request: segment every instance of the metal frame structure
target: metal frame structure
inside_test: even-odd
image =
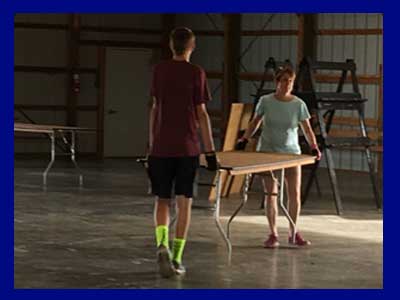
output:
[[[359,88],[356,73],[356,65],[354,60],[348,59],[344,62],[336,62],[314,61],[310,58],[306,56],[299,65],[299,70],[294,87],[294,93],[305,101],[311,113],[316,115],[312,123],[313,129],[318,129],[320,134],[317,137],[321,150],[325,154],[330,180],[335,202],[337,214],[339,215],[343,212],[342,202],[338,186],[332,153],[330,149],[339,148],[349,148],[360,147],[364,148],[369,169],[370,178],[377,209],[381,208],[381,197],[378,189],[374,165],[369,148],[376,144],[368,136],[365,121],[365,103],[367,99],[362,97]],[[329,135],[335,113],[339,110],[355,111],[358,115],[360,132],[361,136],[347,137],[334,137]],[[316,86],[315,72],[321,70],[327,70],[340,71],[341,73],[336,92],[318,92]],[[303,204],[306,200],[318,167],[320,162],[318,160],[314,165],[307,183],[303,197]],[[348,93],[343,93],[343,87],[349,72],[351,78],[352,92]]]

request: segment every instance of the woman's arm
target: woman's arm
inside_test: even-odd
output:
[[[245,139],[247,140],[251,138],[257,130],[261,124],[262,122],[262,116],[255,115],[249,125],[242,137],[238,140],[243,139],[241,140]]]
[[[316,137],[310,124],[309,119],[307,119],[302,121],[301,121],[300,125],[308,143],[310,146],[312,150],[314,150],[317,157],[317,161],[321,159],[321,153],[318,147]]]
[[[251,138],[257,130],[261,124],[262,122],[262,116],[255,115],[249,125],[242,137],[239,138],[235,147],[236,150],[243,150],[245,149],[248,142],[249,138]]]

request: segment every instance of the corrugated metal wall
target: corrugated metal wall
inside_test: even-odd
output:
[[[317,59],[325,61],[343,61],[348,58],[353,58],[357,65],[357,74],[362,75],[377,75],[379,71],[379,66],[382,62],[382,35],[318,35],[317,40]],[[262,73],[265,60],[272,56],[277,60],[282,61],[289,58],[294,64],[298,64],[297,58],[298,40],[296,35],[290,36],[266,36],[258,37],[248,53],[244,55],[241,61],[242,65],[241,72],[257,72]],[[318,29],[353,29],[382,28],[382,14],[318,14]],[[260,30],[265,29],[298,30],[298,18],[296,14],[242,14],[242,30]],[[219,37],[198,37],[198,47],[193,56],[193,62],[198,63],[208,70],[222,70],[223,52],[223,39]],[[177,17],[181,24],[198,30],[223,30],[223,20],[221,14],[213,14],[208,16],[203,14],[183,15]],[[337,167],[342,169],[367,170],[367,166],[360,151],[335,151],[334,156]],[[379,87],[375,84],[360,84],[361,95],[367,98],[366,113],[366,118],[378,118],[378,97]],[[245,102],[250,102],[259,82],[240,81],[240,101]],[[255,37],[249,36],[242,36],[241,43],[241,54],[245,50]],[[328,83],[322,83],[317,85],[320,91],[335,91],[337,85]],[[221,89],[214,96],[214,100],[210,107],[220,107]],[[209,80],[211,88],[219,87],[221,80]],[[347,116],[342,111],[336,115]],[[272,87],[273,83],[268,83],[266,87]],[[351,88],[346,84],[345,91]],[[210,17],[214,20],[211,23]]]
[[[379,65],[382,64],[382,48],[383,44],[381,35],[319,35],[317,39],[317,59],[323,61],[343,61],[347,59],[354,59],[357,66],[357,73],[360,75],[379,75]],[[354,29],[383,28],[382,14],[318,14],[318,29]],[[334,151],[334,157],[338,168],[367,171],[367,165],[362,153],[359,151]],[[360,84],[360,91],[363,97],[368,99],[365,108],[366,117],[378,119],[379,91],[379,86],[376,84]],[[322,91],[335,91],[337,84],[321,83],[317,87]],[[350,116],[357,117],[356,113],[338,111],[337,116]],[[350,91],[352,86],[346,83],[345,90]]]
[[[241,43],[241,54],[245,51],[251,43],[255,40],[249,51],[244,55],[241,61],[245,69],[242,66],[241,71],[256,72],[263,73],[265,61],[270,57],[274,57],[278,61],[283,61],[289,58],[295,65],[297,62],[297,36],[262,36],[258,37],[250,36],[242,36]],[[297,30],[298,26],[298,17],[294,14],[242,14],[242,30]],[[242,102],[252,102],[254,98],[249,95],[256,93],[259,82],[241,81],[240,88],[240,96]],[[266,87],[272,88],[272,83],[267,83]]]

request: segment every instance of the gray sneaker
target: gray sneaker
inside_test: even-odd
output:
[[[175,261],[172,262],[175,270],[175,274],[181,276],[185,275],[186,271],[186,269],[182,264]]]
[[[162,277],[167,277],[165,278],[172,277],[175,273],[175,271],[173,266],[171,262],[171,257],[169,249],[162,245],[158,247],[157,254],[157,261],[159,269],[159,273],[160,273]]]

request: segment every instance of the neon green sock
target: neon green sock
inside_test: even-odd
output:
[[[181,263],[182,259],[183,252],[186,241],[187,240],[175,238],[173,241],[173,260],[177,262],[177,263]]]
[[[166,225],[160,225],[155,228],[156,241],[157,247],[159,247],[161,245],[165,246],[168,250],[169,246],[169,239],[168,226]]]

